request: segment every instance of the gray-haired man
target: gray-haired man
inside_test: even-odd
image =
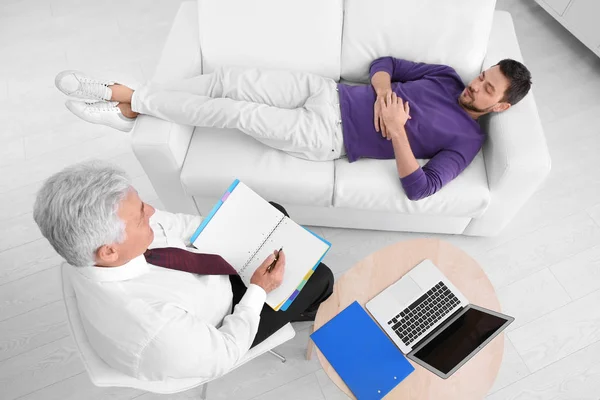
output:
[[[266,293],[276,288],[283,278],[286,257],[283,253],[271,274],[263,273],[275,257],[269,256],[253,276],[247,290],[237,275],[200,275],[156,266],[146,261],[144,254],[149,249],[169,247],[178,251],[190,246],[189,239],[203,217],[160,211],[143,202],[123,171],[104,163],[88,162],[72,166],[50,177],[39,191],[34,208],[34,218],[43,234],[55,249],[73,268],[68,269],[85,332],[96,353],[110,366],[138,379],[159,380],[170,378],[214,378],[229,370],[248,350],[290,321],[314,318],[317,307],[332,293],[333,275],[325,265],[320,265],[299,295],[286,312],[276,312],[264,304]]]

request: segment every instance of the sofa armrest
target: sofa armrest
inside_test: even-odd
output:
[[[533,94],[530,92],[520,103],[505,112],[486,116],[482,121],[482,126],[488,135],[483,151],[491,199],[489,207],[481,217],[474,219],[465,230],[464,235],[491,236],[499,233],[509,222],[540,185],[549,172],[551,164],[548,149]],[[482,69],[486,69],[505,58],[511,58],[522,62],[522,58],[510,14],[496,10],[486,57]]]
[[[145,115],[140,115],[132,132],[132,143],[133,151],[143,167],[162,203],[167,211],[194,214],[198,213],[192,199],[186,195],[180,180],[181,171],[193,133],[194,127],[169,122]],[[202,69],[198,27],[197,6],[196,1],[187,1],[182,3],[172,26],[152,81],[163,82],[190,77],[201,73]]]
[[[181,183],[180,176],[194,128],[158,119],[150,116],[143,115],[138,117],[132,138],[133,151],[151,182],[166,211],[177,213],[199,214],[192,199],[187,196]]]

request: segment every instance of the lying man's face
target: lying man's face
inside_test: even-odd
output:
[[[510,82],[508,78],[502,73],[499,66],[496,65],[484,71],[476,78],[470,82],[460,95],[459,102],[463,107],[469,110],[480,113],[498,112],[503,111],[509,108],[510,104],[503,101],[506,90],[509,88]]]
[[[125,225],[125,230],[126,236],[123,243],[114,243],[109,245],[105,245],[99,248],[96,254],[96,264],[103,266],[112,266],[121,265],[144,253],[152,242],[154,238],[154,233],[149,224],[149,220],[156,210],[153,207],[141,201],[136,190],[132,187],[125,199],[121,201],[118,211],[118,215]]]

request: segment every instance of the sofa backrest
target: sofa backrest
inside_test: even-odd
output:
[[[479,74],[486,52],[496,0],[345,0],[344,19],[342,42],[342,63],[341,78],[352,82],[368,82],[369,64],[375,59],[384,56],[391,56],[419,62],[450,65],[457,71],[465,83],[469,81]]]
[[[218,66],[233,65],[252,67],[289,69],[311,72],[337,80],[342,79],[353,82],[368,82],[369,64],[376,58],[390,56],[421,62],[446,64],[454,67],[466,83],[479,74],[486,51],[496,0],[198,0],[200,42],[202,54],[203,73],[210,73]]]
[[[340,54],[343,12],[343,0],[198,0],[199,25],[200,43],[202,54],[203,73],[209,73],[219,66],[232,65],[306,71],[339,80],[341,67]]]

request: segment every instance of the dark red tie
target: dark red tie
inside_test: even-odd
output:
[[[147,262],[154,265],[177,270],[199,274],[208,275],[236,275],[237,273],[233,267],[219,255],[196,253],[179,248],[169,247],[165,248],[148,249],[144,254]]]

